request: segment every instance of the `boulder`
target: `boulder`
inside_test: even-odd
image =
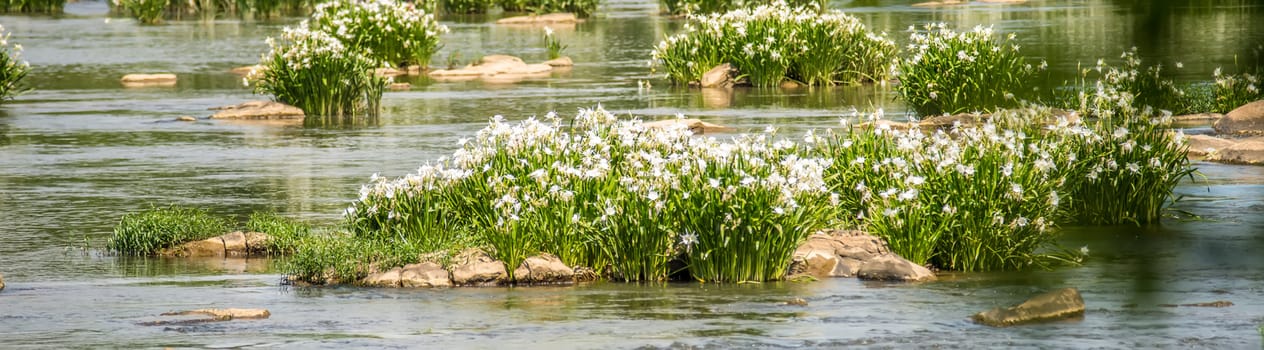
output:
[[[477,249],[471,249],[460,254],[456,259],[451,271],[452,284],[459,286],[476,286],[497,285],[505,282],[507,275],[504,263],[495,259],[485,252]]]
[[[704,88],[726,88],[735,85],[731,75],[735,72],[735,70],[730,63],[725,63],[724,64],[718,65],[712,68],[703,74],[699,82],[699,85]]]
[[[975,322],[995,327],[1003,327],[1024,324],[1053,321],[1083,316],[1085,309],[1085,304],[1077,289],[1073,288],[1064,288],[1035,296],[1016,306],[1005,308],[997,308],[975,314],[972,318]]]
[[[283,103],[271,101],[250,101],[241,104],[211,108],[211,110],[217,110],[209,119],[257,120],[304,119],[304,113],[301,109]]]
[[[494,54],[492,55],[487,55],[482,57],[477,65],[488,65],[502,63],[506,63],[512,65],[521,65],[526,64],[525,61],[520,58],[515,56],[507,55]]]
[[[1218,133],[1232,135],[1257,135],[1264,134],[1264,100],[1260,100],[1243,105],[1229,112],[1225,116],[1214,123],[1213,127]]]
[[[229,256],[244,256],[249,254],[249,251],[245,235],[242,231],[237,231],[218,236],[223,241],[224,247],[224,255]]]
[[[1240,140],[1229,146],[1209,155],[1206,160],[1235,164],[1258,165],[1264,165],[1264,137],[1254,137]]]
[[[177,246],[161,250],[158,255],[181,257],[200,257],[225,256],[225,247],[223,239],[219,237],[213,237],[203,240],[188,242],[181,244]]]
[[[823,230],[807,238],[794,252],[790,271],[791,275],[807,274],[817,278],[830,277],[858,277],[863,266],[880,258],[891,259],[907,262],[910,266],[900,265],[911,271],[894,277],[884,275],[877,279],[898,280],[925,280],[934,278],[933,273],[926,269],[906,261],[890,252],[884,240],[880,238],[861,231],[851,230]],[[870,269],[875,270],[879,265],[872,265]]]
[[[515,282],[526,284],[561,284],[574,282],[574,269],[565,265],[559,258],[551,254],[544,254],[529,257],[523,261],[521,265],[515,269]]]
[[[363,286],[376,287],[401,287],[401,282],[402,268],[397,267],[390,270],[382,272],[378,272],[370,274],[361,280],[358,284]]]
[[[270,312],[265,309],[250,309],[229,308],[225,309],[201,309],[177,312],[163,313],[162,316],[200,315],[206,315],[218,320],[249,319],[264,319],[270,317]]]
[[[177,76],[174,74],[126,74],[121,79],[122,84],[126,87],[168,86],[175,86],[177,82]]]
[[[573,62],[571,58],[567,56],[560,57],[543,62],[543,63],[552,67],[569,67],[573,66]]]
[[[642,123],[646,129],[665,129],[679,124],[683,125],[696,134],[703,134],[711,132],[722,132],[731,131],[732,128],[716,124],[704,122],[698,119],[682,119],[676,118]]]
[[[1236,141],[1216,137],[1209,135],[1187,135],[1188,147],[1187,155],[1201,157],[1216,153],[1220,150],[1233,145]]]
[[[519,16],[503,18],[496,21],[497,24],[552,24],[556,23],[560,24],[564,23],[569,24],[577,23],[581,21],[577,16],[571,13],[550,13],[552,14]]]
[[[196,121],[196,118],[192,116],[180,116],[176,118],[176,121],[189,122],[190,122]]]
[[[266,253],[266,243],[268,239],[267,234],[256,232],[244,232],[238,231],[210,238],[203,240],[188,242],[160,251],[158,255],[185,257],[243,257],[254,256]]]
[[[933,280],[936,278],[933,272],[927,268],[904,259],[894,254],[889,254],[876,257],[863,263],[859,268],[856,274],[858,278],[866,280],[894,281],[911,282]]]
[[[419,288],[450,287],[453,285],[448,271],[438,264],[433,262],[424,262],[422,263],[406,265],[401,269],[399,277],[400,286],[407,288]]]
[[[2,291],[5,287],[5,285],[3,280],[3,276],[4,275],[0,274],[0,291]]]

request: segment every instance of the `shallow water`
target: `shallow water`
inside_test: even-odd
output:
[[[850,279],[752,285],[645,285],[605,283],[573,287],[406,290],[282,287],[270,261],[115,258],[98,252],[120,215],[153,205],[182,204],[240,217],[260,209],[332,224],[369,174],[400,175],[450,150],[455,139],[476,130],[494,113],[513,119],[601,104],[618,113],[658,118],[679,113],[745,129],[774,124],[789,132],[833,125],[850,111],[883,108],[897,117],[905,109],[883,88],[739,89],[728,95],[673,87],[645,67],[651,45],[681,27],[681,20],[655,16],[652,2],[623,0],[606,3],[597,18],[570,28],[555,28],[578,66],[551,78],[510,84],[416,80],[411,91],[387,93],[383,117],[360,125],[314,128],[209,122],[162,122],[182,115],[207,116],[206,108],[256,99],[228,69],[253,63],[265,48],[262,39],[297,21],[175,21],[163,26],[139,26],[124,18],[107,19],[104,2],[72,2],[63,17],[0,16],[35,68],[29,80],[38,90],[0,107],[0,267],[9,288],[0,293],[0,344],[6,347],[177,347],[318,346],[475,348],[796,347],[1089,347],[1260,348],[1264,304],[1264,168],[1198,164],[1207,179],[1181,185],[1178,208],[1203,220],[1167,220],[1160,226],[1065,227],[1064,245],[1091,249],[1085,266],[1038,272],[949,275],[940,282],[914,285],[865,283]],[[1147,62],[1184,62],[1176,77],[1184,81],[1208,80],[1215,66],[1229,67],[1264,39],[1264,10],[1250,1],[1221,1],[1206,5],[1154,9],[1124,1],[1033,1],[1028,5],[927,9],[910,7],[910,1],[835,1],[871,25],[901,38],[907,25],[941,20],[964,27],[993,22],[1001,31],[1017,31],[1027,54],[1049,60],[1053,82],[1072,76],[1077,61],[1090,65],[1136,44]],[[1062,286],[1080,287],[1089,309],[1084,320],[1009,329],[984,328],[966,321],[969,314]],[[537,30],[491,26],[491,16],[444,19],[453,28],[434,64],[446,65],[447,54],[460,51],[461,61],[492,53],[511,53],[533,61],[545,58]],[[207,307],[263,307],[274,314],[267,320],[176,326],[141,326],[164,312]],[[142,72],[175,72],[182,81],[174,88],[124,89],[116,81],[121,75]],[[1163,307],[1217,300],[1234,302],[1229,308]],[[779,304],[796,296],[810,302],[806,308]],[[640,79],[652,82],[652,90],[637,89]]]

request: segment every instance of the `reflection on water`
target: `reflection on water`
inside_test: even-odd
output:
[[[1203,218],[1199,221],[1166,220],[1161,226],[1065,227],[1065,246],[1092,250],[1086,266],[1050,271],[945,275],[941,282],[918,285],[867,283],[844,279],[808,283],[635,285],[608,283],[571,287],[411,290],[281,287],[270,260],[121,258],[83,247],[101,247],[122,213],[174,202],[241,218],[256,210],[275,210],[290,216],[332,225],[369,174],[401,175],[452,149],[454,140],[481,127],[492,114],[519,118],[601,104],[620,114],[662,119],[679,113],[747,130],[775,123],[786,133],[836,126],[839,117],[881,108],[896,118],[905,110],[883,86],[706,90],[675,87],[650,73],[646,63],[651,46],[683,26],[683,19],[656,16],[655,2],[621,0],[603,4],[603,16],[569,27],[554,28],[577,63],[572,70],[512,84],[411,79],[411,90],[385,94],[383,115],[376,120],[320,126],[251,124],[215,121],[167,122],[180,115],[208,116],[207,108],[256,99],[228,69],[253,63],[266,47],[262,38],[298,21],[176,21],[160,26],[138,26],[126,19],[105,20],[106,4],[95,1],[70,3],[65,17],[0,16],[34,66],[30,81],[38,90],[0,107],[0,249],[0,270],[9,286],[0,295],[0,340],[14,347],[291,347],[332,346],[465,348],[806,347],[1099,347],[1260,348],[1257,326],[1264,322],[1264,254],[1264,169],[1199,163],[1206,180],[1182,185],[1175,208]],[[913,1],[839,0],[831,2],[902,42],[906,26],[942,20],[962,28],[989,23],[1004,32],[1018,32],[1025,53],[1051,63],[1050,84],[1073,77],[1077,66],[1137,46],[1147,62],[1184,62],[1184,70],[1167,70],[1183,81],[1208,80],[1214,67],[1249,63],[1249,48],[1264,41],[1264,10],[1255,1],[1032,1],[1022,5],[973,5],[947,8],[911,8]],[[489,25],[495,14],[445,19],[453,29],[435,65],[452,55],[465,61],[501,52],[540,62],[545,56],[538,29]],[[1080,287],[1090,309],[1082,321],[1009,329],[983,328],[965,320],[969,314],[1062,286]],[[160,327],[139,326],[165,312],[207,307],[265,307],[275,315],[267,320]],[[117,78],[137,72],[174,72],[181,77],[175,88],[123,89]],[[1229,308],[1168,308],[1159,305],[1217,301],[1233,301]],[[808,300],[807,308],[782,304],[793,297]]]

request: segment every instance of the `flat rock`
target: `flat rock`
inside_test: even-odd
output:
[[[937,277],[927,268],[904,259],[894,254],[888,254],[873,258],[864,262],[857,271],[856,276],[861,279],[868,280],[913,282],[933,280]]]
[[[402,70],[393,68],[378,68],[374,71],[376,75],[383,77],[394,77],[410,75],[407,69]]]
[[[552,14],[518,16],[499,19],[494,23],[501,24],[543,24],[566,23],[577,23],[581,21],[575,14],[569,13],[550,13]]]
[[[671,127],[677,127],[677,125],[682,125],[691,131],[696,134],[703,134],[707,133],[732,131],[732,128],[716,124],[701,121],[701,120],[692,118],[686,119],[675,118],[656,121],[644,122],[641,125],[648,129],[665,129]]]
[[[174,74],[165,74],[130,74],[124,75],[121,79],[121,83],[126,87],[138,87],[161,86],[175,86],[177,82],[177,76]]]
[[[1264,134],[1264,100],[1260,100],[1243,105],[1229,112],[1225,116],[1214,123],[1213,127],[1218,133],[1232,135],[1259,135]]]
[[[363,286],[374,287],[401,287],[401,282],[402,268],[397,267],[387,271],[383,271],[370,274],[361,280],[358,284]]]
[[[425,262],[421,263],[406,265],[401,269],[399,277],[400,286],[407,288],[420,288],[451,287],[452,283],[449,272],[437,263],[431,262]]]
[[[265,319],[270,317],[270,312],[264,309],[225,308],[227,309],[201,309],[177,312],[165,313],[161,315],[166,316],[199,315],[207,315],[219,320],[248,319]]]
[[[965,1],[957,0],[944,0],[940,1],[932,1],[926,2],[916,3],[910,6],[917,7],[934,7],[956,5],[961,5],[966,3]]]
[[[485,252],[477,249],[471,249],[460,254],[456,259],[451,271],[452,284],[459,286],[477,286],[498,285],[505,282],[507,275],[504,263],[495,259]]]
[[[699,82],[699,85],[704,88],[726,88],[735,85],[731,75],[735,72],[735,70],[730,63],[726,63],[715,66],[703,74]]]
[[[1235,164],[1256,165],[1264,165],[1264,137],[1254,137],[1239,140],[1233,144],[1208,155],[1207,160],[1225,163]]]
[[[1187,135],[1186,138],[1188,142],[1188,149],[1187,153],[1192,156],[1205,156],[1216,153],[1220,150],[1227,148],[1235,144],[1235,141],[1216,137],[1209,135]]]
[[[176,121],[189,122],[190,122],[196,121],[196,118],[192,116],[180,116],[176,118]]]
[[[482,58],[479,63],[456,69],[444,69],[432,71],[427,74],[433,79],[447,81],[457,81],[479,79],[490,82],[516,82],[527,78],[546,77],[550,75],[553,69],[551,65],[542,63],[536,64],[528,64],[517,57],[505,55],[489,55]]]
[[[5,286],[3,279],[3,275],[1,274],[0,274],[0,290],[2,290],[6,287]]]
[[[186,257],[200,257],[225,256],[225,246],[223,240],[219,237],[213,237],[203,240],[187,242],[174,247],[163,249],[157,254],[165,256]]]
[[[572,60],[569,56],[562,56],[557,58],[546,61],[542,63],[553,67],[570,67],[574,64]]]
[[[566,265],[557,257],[551,254],[544,254],[533,256],[526,258],[519,267],[515,269],[515,282],[529,284],[566,284],[574,282],[574,269]]]
[[[1064,288],[1035,296],[1015,306],[1006,308],[997,308],[975,314],[972,318],[975,322],[995,327],[1002,327],[1025,324],[1053,321],[1082,316],[1085,310],[1085,304],[1078,290],[1074,288]]]
[[[304,112],[299,108],[282,103],[273,101],[249,101],[237,105],[218,107],[210,109],[217,111],[209,118],[214,119],[247,120],[275,120],[304,119]]]
[[[507,63],[515,65],[519,65],[526,64],[525,61],[518,57],[509,55],[494,54],[492,55],[487,55],[480,58],[479,65],[486,65],[500,63]]]
[[[411,89],[411,83],[402,82],[400,83],[392,83],[386,86],[388,90],[397,91],[406,91]]]
[[[1215,121],[1220,119],[1224,117],[1224,115],[1219,113],[1198,113],[1194,114],[1190,114],[1174,116],[1171,118],[1175,122],[1192,122],[1211,121]]]

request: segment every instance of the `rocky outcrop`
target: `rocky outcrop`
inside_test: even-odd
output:
[[[1233,140],[1232,144],[1208,154],[1206,160],[1234,164],[1259,165],[1264,165],[1264,137],[1252,137],[1247,139]]]
[[[641,125],[648,129],[665,129],[670,127],[674,127],[678,125],[683,125],[695,134],[700,134],[732,131],[732,128],[716,124],[704,122],[698,119],[682,119],[676,118],[656,121],[644,122]]]
[[[458,286],[482,286],[497,285],[506,282],[507,276],[505,265],[482,250],[471,249],[462,253],[455,259],[451,270],[452,284]]]
[[[175,86],[177,82],[177,76],[174,74],[126,74],[121,79],[121,83],[126,87],[137,87],[160,86]]]
[[[496,21],[496,24],[526,25],[537,24],[573,24],[583,21],[574,14],[570,13],[550,13],[552,14],[519,16],[503,18]]]
[[[182,257],[247,257],[265,255],[268,238],[267,234],[256,232],[244,232],[238,231],[198,241],[187,242],[174,247],[161,250],[158,255]]]
[[[551,254],[547,253],[526,258],[514,272],[515,283],[522,284],[568,284],[574,282],[574,269],[566,265],[557,257]]]
[[[1216,153],[1221,150],[1233,145],[1236,141],[1216,137],[1209,135],[1188,135],[1186,139],[1188,143],[1188,148],[1187,153],[1191,156],[1201,157]]]
[[[1260,100],[1243,105],[1229,112],[1222,118],[1215,122],[1213,126],[1216,131],[1221,134],[1232,135],[1264,135],[1264,100]]]
[[[1035,296],[1015,306],[1006,308],[997,308],[975,314],[972,318],[975,322],[995,327],[1002,327],[1059,320],[1083,316],[1085,309],[1085,304],[1077,289],[1073,288],[1064,288]]]
[[[431,262],[424,262],[422,263],[406,265],[400,270],[400,287],[409,288],[420,288],[451,287],[452,283],[449,272],[437,263]]]
[[[726,88],[734,86],[733,74],[737,71],[729,63],[725,63],[712,68],[703,74],[699,82],[699,85],[704,88]]]
[[[856,277],[864,279],[894,281],[925,281],[935,279],[935,275],[928,269],[908,261],[891,252],[883,239],[861,231],[827,230],[813,235],[797,248],[793,255],[790,271],[790,275],[809,275],[820,278],[829,277]]]
[[[518,57],[503,55],[490,55],[482,58],[480,62],[456,69],[445,69],[435,70],[428,73],[431,78],[443,81],[457,81],[479,79],[490,82],[515,82],[530,78],[549,77],[554,67],[545,63],[533,64],[528,64]]]
[[[304,118],[304,112],[299,108],[278,102],[270,101],[250,101],[241,104],[212,108],[210,109],[218,111],[209,118],[213,119],[248,120],[278,120],[289,119],[300,120]]]

